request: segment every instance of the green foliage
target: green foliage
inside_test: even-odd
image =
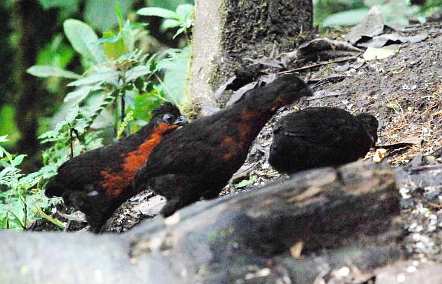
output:
[[[75,73],[51,66],[34,66],[27,70],[31,75],[42,77],[57,76],[75,80],[69,83],[67,87],[74,87],[74,89],[66,95],[64,101],[70,108],[94,101],[99,104],[89,108],[89,113],[81,115],[95,118],[107,107],[112,106],[115,111],[118,107],[115,103],[120,96],[131,101],[135,101],[135,105],[129,105],[129,110],[134,110],[135,119],[141,117],[139,109],[141,100],[136,98],[143,94],[148,97],[153,96],[148,103],[146,111],[148,112],[160,104],[161,100],[171,101],[182,107],[188,102],[185,96],[184,88],[190,54],[190,47],[182,50],[170,50],[160,56],[151,56],[135,49],[135,45],[142,26],[129,23],[120,24],[120,31],[116,33],[109,31],[105,33],[103,38],[99,39],[91,27],[81,21],[68,19],[64,24],[65,30],[69,40],[77,52],[81,54],[84,58],[91,59],[93,63],[85,73],[81,76]],[[80,130],[80,135],[89,128],[93,122],[93,120],[85,124]],[[97,96],[106,98],[105,105],[92,98]],[[74,122],[68,122],[71,126],[76,128],[79,126],[72,126]],[[152,83],[158,84],[152,89]],[[160,73],[165,74],[161,80]]]
[[[248,179],[245,179],[234,185],[236,189],[244,188],[248,186],[253,185],[254,182],[256,182],[256,176],[252,176]]]
[[[44,9],[57,8],[61,8],[74,10],[78,9],[80,2],[79,0],[39,0],[40,3]]]
[[[421,9],[418,16],[426,18],[437,12],[438,12],[442,11],[442,0],[427,0],[425,3],[425,4]]]
[[[192,0],[149,0],[149,6],[156,7],[158,7],[170,10],[175,10],[179,4],[192,4],[195,2]]]
[[[367,8],[360,8],[358,9],[354,9],[337,13],[333,14],[329,16],[323,21],[322,25],[323,27],[344,26],[355,25],[359,23],[368,13],[369,9]]]
[[[193,15],[194,9],[193,5],[189,4],[181,4],[177,6],[176,11],[171,10],[157,7],[146,7],[141,9],[137,11],[137,14],[144,16],[153,16],[160,17],[165,19],[161,26],[163,30],[173,29],[177,29],[174,38],[183,33],[187,33],[192,26],[193,22]]]
[[[117,139],[119,139],[124,136],[123,135],[125,131],[129,124],[129,122],[133,121],[134,117],[133,116],[133,111],[129,111],[126,116],[125,116],[118,129],[117,134]]]
[[[165,72],[164,78],[162,82],[162,85],[165,91],[165,99],[179,105],[183,106],[188,104],[188,97],[184,94],[186,94],[185,88],[187,79],[187,71],[189,67],[191,54],[191,50],[190,46],[180,50],[175,49],[167,51],[167,56],[159,62],[158,67]]]
[[[146,109],[154,109],[160,106],[164,101],[164,95],[161,87],[157,85],[148,85],[145,92],[138,94],[134,96],[134,103],[133,108],[135,121],[141,122],[144,121],[149,121],[151,118],[151,113],[146,111]]]
[[[366,9],[365,4],[364,6],[363,0],[314,0],[314,24],[320,26],[324,26],[323,23],[326,18],[335,14],[342,11],[357,9],[363,8]]]
[[[121,16],[126,14],[135,1],[133,0],[99,0],[101,1],[94,0],[86,1],[84,14],[84,18],[86,22],[91,24],[91,26],[100,31],[106,31],[112,29],[118,22],[118,15],[115,14],[115,7],[119,7],[120,13]]]
[[[77,75],[71,72],[63,72],[63,70],[67,65],[71,63],[74,57],[74,50],[69,46],[63,42],[63,38],[61,34],[56,34],[51,41],[43,48],[38,53],[36,65],[50,68],[45,70],[49,79],[46,82],[46,87],[48,91],[55,94],[59,94],[63,92],[62,81],[62,77],[72,78]],[[44,75],[44,68],[41,73],[37,71],[35,75],[40,77]],[[54,72],[59,74],[57,75],[50,75]]]
[[[16,125],[15,120],[15,109],[12,105],[8,104],[4,104],[0,109],[0,136],[3,136],[8,134],[9,133],[15,133],[9,139],[7,143],[5,140],[5,144],[8,145],[11,143],[13,143],[18,140],[19,136]]]
[[[105,132],[112,128],[114,137],[118,138],[135,130],[151,118],[151,111],[165,101],[172,101],[183,109],[190,101],[186,98],[184,89],[190,57],[190,48],[169,50],[160,54],[149,54],[138,48],[138,44],[146,33],[146,26],[123,20],[123,16],[133,1],[108,0],[93,4],[86,0],[86,9],[94,10],[109,2],[102,16],[111,14],[109,8],[115,3],[121,3],[115,6],[115,18],[110,22],[97,20],[93,27],[100,29],[115,26],[112,21],[118,24],[118,30],[110,29],[103,31],[101,39],[91,26],[79,20],[67,19],[63,25],[65,35],[73,49],[64,44],[60,35],[55,35],[52,41],[39,52],[37,64],[27,69],[28,73],[40,78],[45,78],[49,89],[58,94],[68,88],[63,103],[58,111],[47,125],[52,125],[51,130],[40,131],[40,143],[47,147],[42,154],[43,167],[37,172],[25,175],[20,168],[25,156],[9,154],[4,147],[0,145],[0,228],[25,229],[35,220],[43,218],[62,228],[63,223],[51,217],[50,210],[59,200],[47,199],[43,193],[43,186],[49,178],[56,174],[57,168],[68,159],[85,151],[102,146]],[[167,29],[177,29],[177,35],[184,33],[192,26],[193,5],[177,5],[175,0],[175,10],[170,13],[164,24]],[[39,0],[44,8],[75,9],[78,1],[52,1]],[[74,51],[79,54],[84,69],[73,72],[66,69],[74,57]],[[0,111],[0,118],[6,118],[14,115],[4,107]],[[5,137],[0,137],[1,144],[9,143]]]
[[[378,6],[384,17],[386,24],[395,27],[402,27],[408,24],[411,17],[425,22],[425,17],[429,16],[431,12],[435,11],[436,7],[440,8],[442,4],[442,0],[438,0],[428,1],[423,7],[413,6],[409,0],[367,0],[363,1],[359,0],[341,0],[337,1],[329,0],[315,0],[315,24],[321,27],[349,26],[359,23],[363,17],[367,15],[370,7]]]
[[[81,77],[81,76],[75,73],[69,71],[63,70],[63,69],[56,66],[34,65],[27,70],[28,73],[34,76],[43,78],[52,77],[60,77],[70,79],[77,79]]]
[[[117,23],[117,18],[114,13],[114,7],[119,6],[123,14],[126,14],[135,1],[133,0],[83,0],[39,0],[40,5],[45,9],[57,8],[60,12],[61,19],[64,20],[79,12],[82,3],[84,3],[84,18],[91,26],[100,31],[105,31],[114,27]]]
[[[63,18],[68,16],[73,13],[77,12],[80,6],[80,0],[39,0],[41,6],[45,9],[57,8],[61,10],[61,14],[63,15]]]
[[[47,199],[41,190],[42,180],[51,177],[55,172],[56,167],[44,167],[37,172],[24,176],[19,168],[26,155],[13,155],[6,150],[1,144],[7,142],[7,136],[0,136],[0,229],[15,229],[22,230],[27,228],[31,222],[42,217],[40,213],[44,211],[40,208],[48,208],[53,201]]]
[[[69,19],[64,22],[64,31],[74,50],[78,52],[81,56],[94,62],[95,63],[103,62],[105,58],[103,50],[99,48],[98,37],[91,27],[85,23],[81,21],[72,19]]]

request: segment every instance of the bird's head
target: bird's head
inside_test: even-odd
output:
[[[163,104],[163,105],[156,109],[152,111],[152,119],[155,123],[159,124],[160,123],[165,123],[170,125],[174,125],[181,126],[187,123],[188,122],[186,118],[182,115],[179,109],[174,105],[171,103],[167,102]]]
[[[280,77],[271,83],[266,86],[270,92],[275,94],[277,96],[273,99],[272,106],[272,111],[275,111],[281,107],[292,104],[300,98],[314,95],[309,87],[303,80],[296,76],[292,74],[288,74]]]
[[[377,137],[377,132],[379,125],[378,121],[375,116],[372,115],[368,113],[361,113],[356,116],[356,117],[363,125],[370,136],[371,136],[373,141],[373,146],[377,142],[378,136]]]

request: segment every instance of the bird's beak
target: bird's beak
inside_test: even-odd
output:
[[[182,126],[188,123],[188,120],[183,116],[179,116],[174,122],[175,125]]]

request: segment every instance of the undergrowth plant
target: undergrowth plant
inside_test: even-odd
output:
[[[8,142],[6,137],[0,137],[0,224],[0,229],[26,229],[33,221],[43,218],[62,228],[64,224],[51,216],[49,211],[57,201],[44,197],[43,186],[49,178],[56,174],[57,168],[68,159],[83,152],[103,145],[104,133],[112,132],[111,140],[125,136],[135,131],[150,119],[151,111],[165,101],[173,102],[183,110],[188,109],[190,101],[187,97],[184,88],[190,56],[190,46],[179,49],[172,49],[156,54],[149,54],[138,48],[138,42],[146,33],[145,25],[123,21],[122,13],[117,7],[118,31],[105,31],[100,39],[90,26],[79,20],[69,19],[64,22],[64,33],[75,51],[80,55],[84,73],[80,74],[55,66],[45,65],[35,65],[28,69],[28,73],[41,78],[61,78],[70,82],[66,85],[72,90],[65,95],[63,104],[53,119],[55,126],[52,130],[45,132],[39,137],[41,144],[47,147],[42,154],[43,167],[37,172],[26,175],[19,169],[25,155],[14,155],[6,151],[1,144]],[[193,6],[181,4],[165,24],[165,28],[177,30],[175,36],[188,32],[192,24],[191,17]],[[141,9],[138,13],[143,14],[145,10]]]
[[[48,199],[43,195],[42,186],[44,180],[54,175],[56,169],[55,166],[47,166],[43,167],[37,172],[26,175],[21,173],[20,166],[26,155],[14,155],[8,152],[1,144],[7,142],[7,137],[3,135],[0,139],[0,199],[0,228],[5,229],[13,229],[22,230],[27,228],[34,221],[41,218],[44,218],[62,228],[63,224],[57,220],[52,218],[45,214],[41,208],[47,208],[52,205],[54,201]]]
[[[386,24],[398,28],[403,27],[409,24],[410,18],[421,22],[425,22],[426,18],[435,12],[441,10],[442,0],[432,0],[426,1],[425,5],[421,6],[413,5],[411,0],[314,0],[315,10],[315,24],[323,28],[326,27],[347,26],[356,25],[361,21],[363,17],[367,15],[370,8],[376,5],[383,15]]]

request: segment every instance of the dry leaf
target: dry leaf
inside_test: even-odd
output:
[[[378,163],[382,162],[382,160],[386,157],[387,151],[386,149],[380,148],[381,149],[377,149],[373,156],[373,162]]]
[[[363,58],[367,61],[384,59],[394,55],[399,51],[399,47],[395,45],[391,45],[386,47],[380,48],[375,48],[371,47],[367,48],[367,49],[363,55]]]
[[[304,244],[304,242],[300,241],[298,242],[296,242],[290,249],[290,253],[293,258],[298,259],[302,258],[302,256],[301,256]]]

